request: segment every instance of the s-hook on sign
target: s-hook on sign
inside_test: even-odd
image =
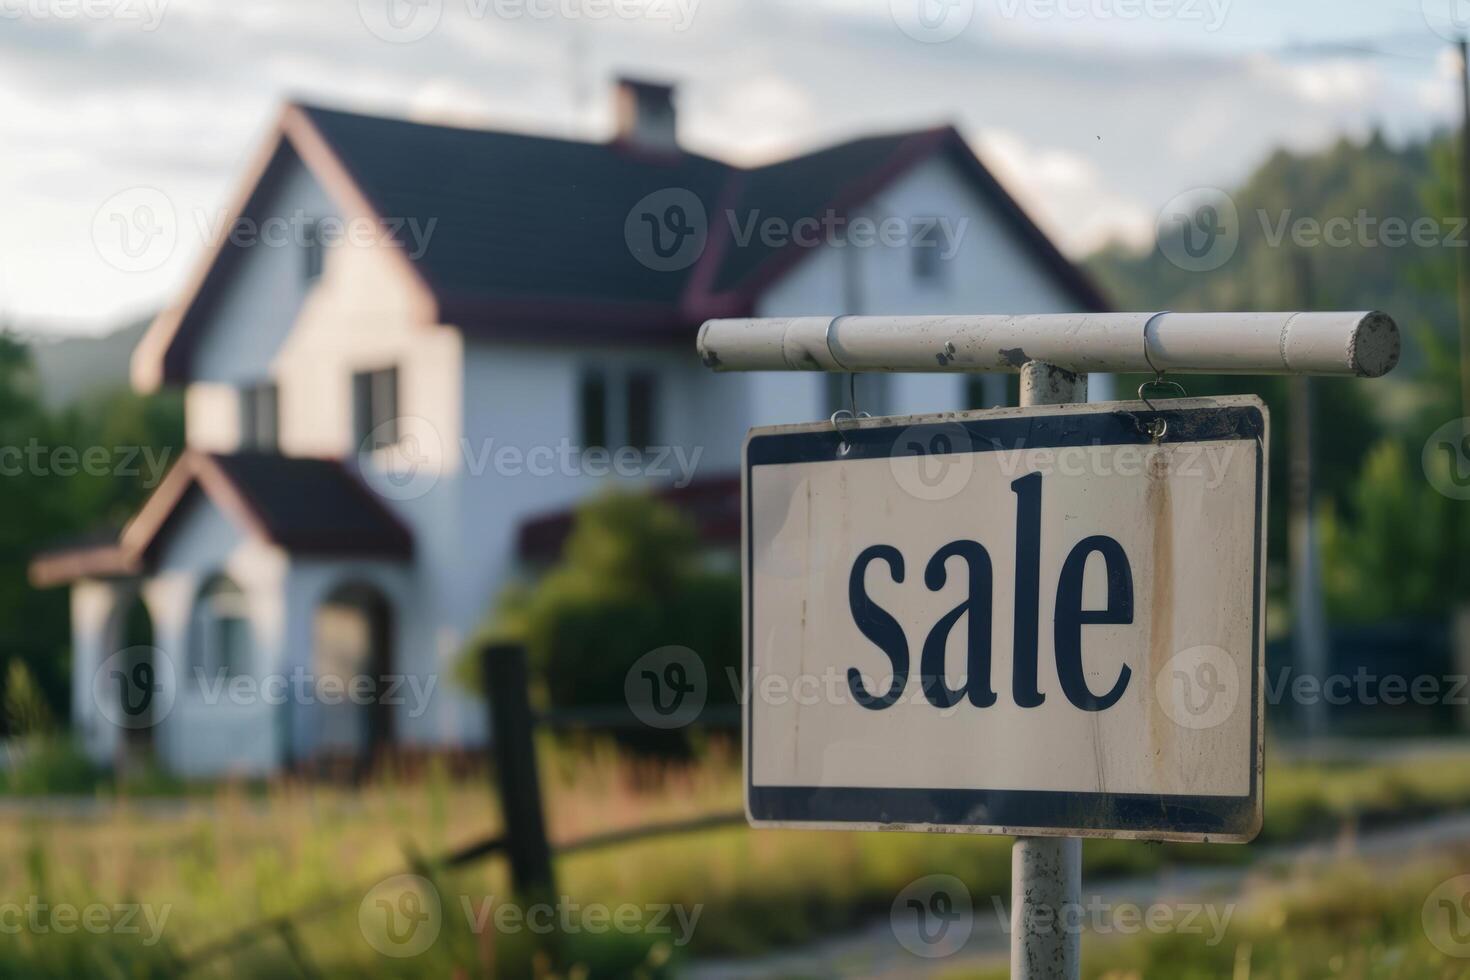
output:
[[[743,471],[745,770],[747,816],[756,825],[1229,841],[1250,840],[1261,824],[1263,623],[1268,416],[1258,398],[1176,399],[1155,410],[1137,402],[1045,407],[897,418],[759,428],[747,437]]]

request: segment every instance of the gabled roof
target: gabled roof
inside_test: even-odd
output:
[[[984,167],[955,128],[946,127],[858,139],[763,167],[741,168],[688,152],[653,152],[621,142],[594,143],[404,121],[294,104],[284,110],[276,134],[254,167],[228,221],[257,216],[267,192],[295,159],[306,165],[340,207],[431,233],[415,238],[400,229],[398,245],[422,247],[421,255],[396,250],[420,296],[423,321],[452,324],[470,333],[541,338],[554,325],[559,337],[625,341],[682,339],[709,316],[749,314],[758,296],[809,251],[796,244],[766,245],[757,236],[736,248],[726,212],[796,219],[849,212],[925,159],[949,157],[1082,311],[1104,311],[1108,304],[1088,278],[1064,257]],[[144,388],[187,378],[193,345],[215,293],[242,249],[221,235],[180,306],[160,316],[135,359],[135,383]],[[671,188],[685,189],[699,199],[708,217],[708,239],[698,259],[687,269],[663,272],[640,263],[624,235],[629,209],[647,195]]]
[[[337,461],[259,453],[213,454],[187,450],[124,529],[109,540],[91,539],[47,550],[31,561],[30,581],[39,588],[83,578],[140,574],[150,565],[187,502],[200,494],[255,534],[295,555],[407,559],[414,552],[411,533],[373,492]]]

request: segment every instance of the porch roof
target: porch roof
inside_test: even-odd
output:
[[[251,532],[291,553],[305,555],[407,559],[414,552],[411,531],[339,460],[291,457],[265,453],[212,454],[191,450],[185,452],[137,513],[117,535],[67,543],[36,555],[29,567],[29,579],[37,588],[57,585],[85,577],[114,577],[140,574],[148,569],[186,500],[200,493]]]

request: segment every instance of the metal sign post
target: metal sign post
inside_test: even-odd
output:
[[[835,707],[746,706],[746,811],[754,825],[1012,833],[1011,977],[1032,980],[1080,976],[1081,836],[1190,840],[1247,840],[1259,829],[1262,762],[1260,705],[1266,419],[1258,399],[1198,399],[1168,410],[1147,402],[1085,407],[1087,372],[1289,374],[1379,377],[1398,363],[1397,325],[1382,312],[1240,314],[1119,313],[1018,316],[825,316],[708,321],[697,343],[703,363],[715,371],[782,370],[849,372],[1020,372],[1022,411],[848,421],[834,433],[814,424],[755,430],[747,441],[744,484],[747,691],[756,665],[769,678],[793,652],[825,668],[852,663],[854,645],[832,635],[867,641],[893,664],[886,694],[854,666],[841,671],[858,700]],[[1091,477],[1069,485],[1089,492],[1044,513],[1041,474],[1005,470],[1004,451],[1136,451],[1140,445],[1158,454],[1206,445],[1230,456],[1228,484],[1208,490],[1175,484],[1163,470],[1148,476],[1155,517],[1138,518],[1139,484]],[[1251,713],[1214,728],[1187,721],[1170,729],[1149,697],[1173,648],[1154,641],[1213,642],[1183,635],[1211,616],[1249,678]],[[907,477],[917,460],[893,453],[895,436],[947,427],[970,446],[941,452],[972,455],[966,487],[943,501],[885,491],[879,466]],[[969,569],[970,650],[986,676],[952,691],[942,663],[959,608],[931,627],[917,684],[910,683],[907,627],[932,622],[930,602],[946,585],[950,558]],[[1069,678],[1060,677],[1062,640],[1056,640],[1060,695],[1048,702],[1036,689],[1037,569],[1059,574],[1056,626],[1066,594]],[[1147,663],[1134,659],[1132,670],[1154,672],[1129,690],[1129,667],[1119,665],[1138,635],[1092,634],[1114,689],[1103,699],[1080,665],[1080,622],[1106,629],[1148,629]],[[978,614],[1013,636],[1012,683],[1026,698],[990,691],[990,629],[973,625]],[[1081,598],[1089,554],[1104,554],[1106,608]],[[1008,570],[989,556],[1013,547],[1015,612],[987,601]],[[1190,555],[1210,555],[1187,576],[1174,575],[1172,534],[1197,537],[1188,543]],[[1134,619],[1134,576],[1140,576],[1139,610],[1182,614],[1146,625]],[[932,552],[919,587],[905,584],[904,553],[911,561]],[[832,574],[832,555],[860,550],[848,575]],[[987,744],[1009,740],[1018,759],[986,752]],[[1147,538],[1139,526],[1151,522],[1169,534]],[[995,506],[995,500],[1013,500],[1014,522]],[[931,708],[953,709],[941,731]],[[1027,752],[1045,752],[1050,764],[1033,766]],[[1087,751],[1056,752],[1088,741]],[[1047,482],[1054,496],[1069,484]]]
[[[1081,908],[1081,839],[1076,837],[1017,837],[1012,846],[1011,919],[1011,980],[1075,980],[1080,977],[1081,949],[1080,921],[1075,915],[1069,924],[1065,910]],[[1020,405],[1024,407],[1087,402],[1087,375],[1077,374],[1044,362],[1028,362],[1020,371]]]

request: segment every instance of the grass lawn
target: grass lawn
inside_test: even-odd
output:
[[[1470,851],[1452,850],[1387,872],[1349,863],[1328,873],[1256,885],[1236,900],[1224,933],[1171,931],[1149,934],[1145,929],[1130,937],[1083,935],[1083,976],[1091,980],[1134,980],[1164,976],[1175,980],[1315,980],[1465,980],[1470,974],[1470,937],[1452,932],[1470,923],[1470,914],[1461,908],[1453,927],[1441,899],[1462,906],[1468,883],[1445,883],[1461,869],[1470,868]],[[1003,967],[979,972],[959,970],[943,975],[943,980],[1004,980],[1008,972]]]
[[[439,937],[423,955],[399,960],[376,953],[358,926],[361,906],[399,898],[368,889],[405,869],[413,855],[433,855],[494,833],[499,817],[486,781],[453,782],[432,775],[413,783],[381,782],[360,790],[289,784],[196,791],[173,800],[110,798],[93,813],[0,809],[0,898],[9,903],[144,903],[165,920],[156,943],[136,934],[96,935],[26,927],[0,944],[0,976],[168,975],[183,957],[261,917],[286,913],[337,894],[346,903],[300,924],[292,942],[275,935],[218,961],[199,975],[289,975],[297,961],[327,975],[476,975],[523,976],[540,936],[486,926],[484,900],[507,892],[503,862],[494,859],[455,872],[431,872],[441,908]],[[630,930],[594,929],[594,920],[560,938],[559,960],[591,966],[593,975],[662,975],[689,956],[745,954],[802,941],[886,914],[894,896],[912,879],[940,871],[961,877],[979,901],[1009,894],[1009,839],[952,835],[753,831],[734,827],[565,856],[556,863],[561,904],[629,911]],[[639,764],[603,746],[589,753],[546,752],[544,786],[553,841],[740,807],[739,759],[714,751],[697,765]],[[1470,752],[1412,762],[1328,767],[1284,764],[1268,769],[1264,843],[1335,834],[1348,823],[1370,824],[1470,806]],[[1147,871],[1171,863],[1247,863],[1260,845],[1158,845],[1090,840],[1084,850],[1086,876],[1113,876]],[[657,918],[646,906],[670,903],[697,917],[686,943],[671,916]]]

